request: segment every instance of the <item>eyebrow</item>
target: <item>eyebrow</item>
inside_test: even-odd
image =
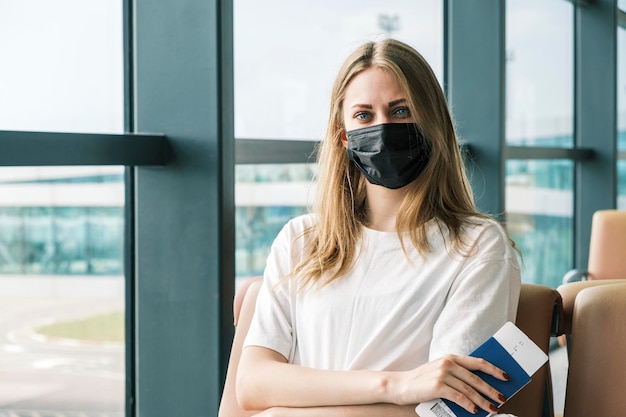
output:
[[[401,103],[405,103],[407,101],[404,97],[400,99],[394,100],[388,103],[388,106],[391,107]],[[355,104],[350,108],[363,108],[372,109],[373,107],[372,105],[368,104]]]
[[[407,100],[405,98],[401,98],[390,102],[388,104],[389,107],[392,107],[396,105],[401,103],[405,103]]]

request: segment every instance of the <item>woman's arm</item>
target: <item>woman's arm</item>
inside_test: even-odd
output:
[[[276,352],[266,348],[254,346],[248,346],[243,350],[237,376],[237,394],[240,407],[249,410],[263,410],[273,407],[291,407],[295,408],[331,406],[361,405],[382,403],[402,405],[410,405],[437,398],[445,398],[453,401],[471,412],[476,412],[479,407],[490,412],[497,411],[490,402],[479,394],[482,393],[499,403],[505,402],[504,397],[471,371],[479,370],[505,381],[509,377],[496,367],[481,359],[465,356],[447,355],[410,371],[399,372],[377,371],[332,371],[307,368],[287,363],[286,359]]]
[[[374,404],[370,405],[350,406],[326,407],[296,408],[285,408],[279,407],[269,409],[256,415],[256,417],[378,417],[382,416],[389,417],[416,417],[415,409],[415,405],[405,406],[400,406],[389,404]]]

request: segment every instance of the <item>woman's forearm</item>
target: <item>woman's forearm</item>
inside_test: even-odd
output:
[[[328,407],[292,408],[275,408],[269,409],[262,413],[257,415],[257,417],[378,417],[382,416],[391,417],[416,417],[415,409],[415,405],[401,406],[390,404],[372,404],[370,405],[342,406]]]
[[[437,398],[445,398],[455,402],[473,414],[481,408],[490,412],[497,412],[497,408],[480,393],[499,403],[505,402],[506,398],[471,371],[481,371],[505,381],[510,378],[503,371],[482,359],[465,356],[448,355],[420,366],[410,371],[397,372],[377,371],[334,371],[314,369],[288,364],[285,358],[273,350],[252,346],[244,349],[237,374],[237,394],[239,405],[245,410],[264,410],[274,407],[300,408],[313,407],[352,406],[382,403],[402,405],[415,404]]]
[[[237,381],[237,395],[240,406],[245,409],[256,409],[261,410],[276,406],[287,407],[303,407],[353,405],[381,403],[394,403],[389,395],[387,377],[389,373],[373,371],[331,371],[308,368],[287,364],[284,358],[276,352],[261,347],[249,347],[244,349],[240,363]]]

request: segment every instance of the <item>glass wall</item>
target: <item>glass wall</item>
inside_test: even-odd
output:
[[[363,42],[391,36],[411,44],[422,53],[432,66],[439,79],[443,80],[443,0],[362,2],[346,1],[341,2],[300,0],[291,2],[234,0],[235,138],[307,140],[320,141],[325,134],[332,83],[341,64],[350,52]],[[292,217],[307,212],[315,188],[310,182],[314,164],[292,165],[239,165],[236,174],[236,273],[238,277],[261,274],[272,241],[282,226]]]
[[[506,14],[506,144],[512,146],[573,147],[573,6],[570,2],[537,0],[508,0]],[[508,160],[506,164],[506,226],[523,252],[522,276],[524,281],[557,286],[561,281],[562,277],[573,265],[573,207],[574,165],[568,160]]]
[[[509,233],[522,252],[522,276],[524,281],[556,287],[561,283],[563,275],[573,266],[573,164],[570,160],[508,160],[506,164],[506,203],[507,207],[506,224]]]
[[[7,167],[0,170],[0,297],[2,330],[0,344],[0,415],[14,416],[77,415],[122,416],[125,408],[124,297],[123,259],[124,202],[123,167]],[[105,0],[84,1],[74,0],[25,0],[17,2],[0,2],[0,57],[5,64],[0,66],[0,130],[106,133],[123,133],[123,108],[122,2]]]
[[[315,164],[276,164],[254,165],[249,164],[236,166],[236,194],[235,198],[236,206],[236,277],[245,277],[261,275],[272,243],[278,232],[288,219],[306,213],[312,196],[315,191],[312,179],[315,168]]]

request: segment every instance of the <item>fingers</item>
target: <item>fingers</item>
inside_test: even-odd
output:
[[[478,412],[479,407],[491,413],[497,412],[498,408],[484,396],[485,396],[500,404],[504,403],[506,399],[499,391],[492,387],[480,377],[471,371],[476,370],[484,372],[502,380],[506,380],[511,379],[503,371],[484,360],[477,358],[451,355],[443,358],[441,365],[445,376],[443,382],[449,389],[444,391],[451,397],[444,397],[458,404],[473,413]]]
[[[481,358],[477,358],[469,356],[461,356],[451,355],[454,361],[466,369],[473,371],[480,371],[493,376],[494,377],[501,380],[506,381],[510,380],[510,376],[504,371],[485,360]]]
[[[497,412],[497,407],[483,396],[474,388],[469,384],[457,378],[452,378],[447,385],[448,391],[442,397],[454,402],[468,411],[474,414],[478,412],[480,408],[490,413]]]

